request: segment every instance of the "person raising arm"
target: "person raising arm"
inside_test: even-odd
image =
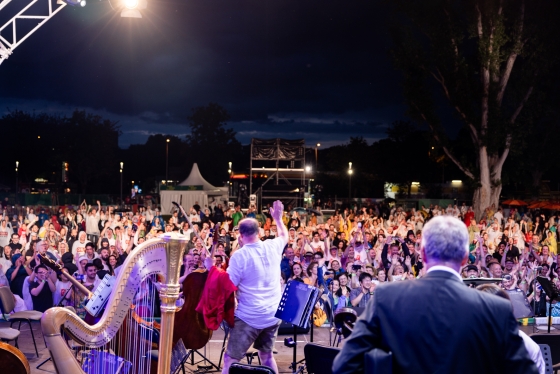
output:
[[[284,224],[282,220],[284,207],[281,201],[277,200],[279,201],[275,201],[272,208],[270,208],[270,213],[274,220],[276,224],[277,228],[277,237],[281,238],[285,246],[288,242],[289,236],[287,227]]]

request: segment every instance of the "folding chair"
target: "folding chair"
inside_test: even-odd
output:
[[[23,311],[10,314],[15,309],[15,303],[14,296],[9,287],[0,287],[0,311],[5,320],[10,322],[10,329],[15,322],[19,322],[18,329],[19,331],[21,328],[21,323],[25,322],[29,325],[37,357],[39,357],[38,351],[31,322],[39,322],[43,313],[38,311]]]
[[[8,343],[13,340],[15,341],[15,346],[17,349],[18,345],[18,338],[20,334],[20,331],[15,329],[9,328],[0,328],[0,341]]]
[[[261,365],[256,366],[238,363],[233,363],[229,370],[229,374],[274,374],[274,371],[270,367]]]
[[[328,374],[332,373],[332,365],[335,357],[340,352],[340,348],[325,346],[314,343],[307,343],[304,347],[304,354],[306,366],[306,372],[310,374]]]
[[[549,346],[550,350],[550,354],[553,366],[553,372],[556,373],[560,368],[560,335],[554,334],[531,334],[530,337],[538,344],[545,344]]]
[[[229,335],[230,328],[229,327],[225,321],[223,321],[220,326],[224,331],[224,336],[218,367],[221,367],[223,356],[225,352],[226,346],[226,342]],[[257,350],[251,345],[249,349],[247,351],[245,355],[248,364],[251,365],[254,358],[255,357],[257,357],[259,364],[260,365],[261,365],[261,361]]]

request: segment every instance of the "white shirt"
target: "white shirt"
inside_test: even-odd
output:
[[[531,358],[535,363],[538,369],[540,374],[545,374],[546,370],[546,365],[541,351],[540,346],[521,330],[518,330],[518,333],[522,338],[524,342],[526,350],[527,350]]]
[[[452,274],[456,276],[461,283],[463,283],[463,280],[458,272],[451,268],[447,266],[439,265],[434,265],[427,270],[427,273],[429,273],[433,271],[445,271]]]
[[[311,247],[312,247],[314,252],[316,252],[319,250],[323,251],[324,249],[324,242],[322,241],[315,242],[314,240],[309,243]]]
[[[235,315],[252,327],[258,329],[266,328],[278,323],[278,319],[274,317],[281,298],[280,277],[280,264],[284,247],[284,242],[280,237],[275,239],[246,244],[235,252],[231,258],[227,271],[231,280],[238,288],[237,294],[238,304]]]

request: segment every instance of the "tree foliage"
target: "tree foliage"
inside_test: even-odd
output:
[[[79,191],[86,192],[93,185],[94,189],[101,192],[109,191],[109,183],[112,169],[118,173],[118,165],[110,165],[110,161],[115,159],[118,151],[118,138],[120,131],[116,123],[82,111],[76,111],[69,117],[45,114],[34,114],[16,110],[8,113],[0,119],[0,126],[3,130],[5,139],[13,139],[18,141],[5,142],[4,150],[9,157],[5,158],[6,162],[0,165],[2,173],[5,177],[4,182],[10,186],[16,160],[19,162],[19,182],[30,185],[35,179],[40,178],[47,180],[59,188],[63,186],[62,177],[62,164],[66,161],[69,165],[69,180],[79,187]]]
[[[226,109],[215,103],[210,103],[206,106],[197,107],[192,109],[192,114],[188,118],[188,125],[192,132],[186,136],[186,142],[188,149],[188,163],[196,162],[201,170],[214,170],[208,177],[209,182],[220,185],[228,179],[227,170],[228,161],[235,162],[242,153],[241,145],[235,137],[236,134],[234,130],[226,127],[230,117]]]
[[[397,15],[391,31],[395,43],[392,52],[396,66],[403,71],[404,79],[404,91],[410,114],[415,120],[428,125],[434,138],[441,146],[447,157],[469,178],[479,187],[475,190],[473,202],[477,216],[492,203],[497,204],[502,187],[502,169],[513,145],[523,134],[522,128],[531,124],[531,118],[522,115],[534,102],[532,98],[546,74],[556,62],[555,37],[550,35],[551,29],[557,34],[555,15],[558,6],[549,1],[501,0],[436,0],[432,1],[398,0]],[[453,148],[449,138],[449,129],[464,127],[473,145],[473,153],[463,160]]]

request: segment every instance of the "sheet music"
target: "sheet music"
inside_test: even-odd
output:
[[[303,328],[306,328],[309,322],[309,318],[318,293],[317,288],[298,281],[292,281],[287,284],[278,307],[275,317]]]

